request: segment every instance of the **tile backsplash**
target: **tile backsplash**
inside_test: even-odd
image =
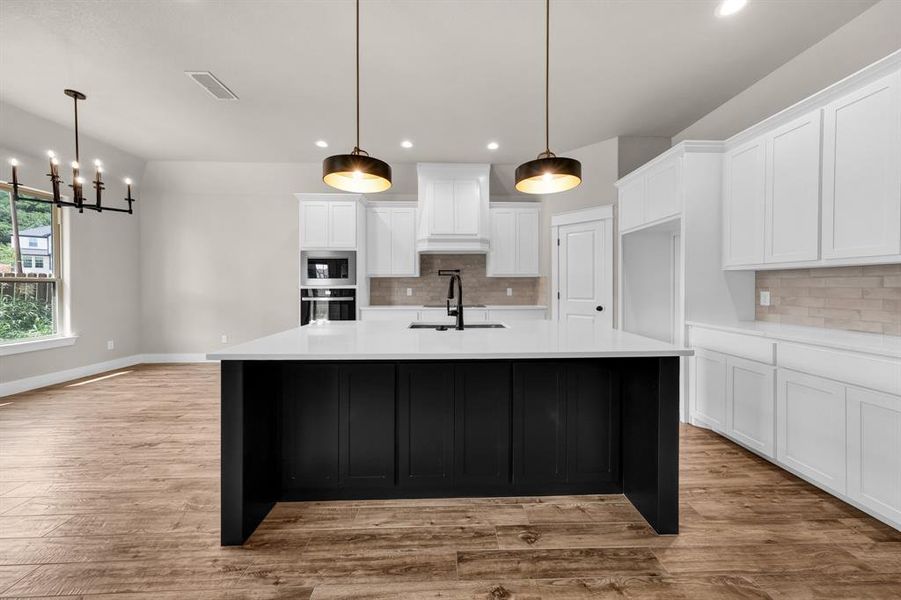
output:
[[[437,276],[438,269],[461,269],[464,302],[469,304],[504,305],[529,305],[544,304],[542,277],[498,278],[486,276],[486,255],[478,254],[447,255],[443,254],[421,254],[420,259],[420,277],[374,277],[370,279],[370,305],[408,305],[445,304],[449,278]],[[507,288],[512,288],[512,295],[507,297]],[[411,288],[413,294],[407,297],[407,288]]]
[[[894,335],[901,335],[901,264],[786,270],[780,271],[761,271],[756,273],[756,320]],[[760,306],[760,291],[770,291],[770,306]]]

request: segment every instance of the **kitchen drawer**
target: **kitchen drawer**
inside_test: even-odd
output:
[[[778,366],[835,380],[901,396],[901,360],[867,355],[785,342],[777,342]]]
[[[757,362],[771,365],[775,364],[774,355],[774,341],[758,336],[743,335],[734,333],[692,326],[690,333],[690,343],[692,347],[703,348],[752,360]]]

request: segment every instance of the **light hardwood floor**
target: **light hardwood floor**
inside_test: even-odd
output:
[[[690,426],[682,429],[680,536],[657,537],[622,496],[297,503],[278,505],[244,548],[223,548],[218,545],[219,431],[218,370],[213,365],[139,366],[124,374],[83,385],[61,385],[0,400],[0,442],[0,597],[62,596],[119,600],[155,599],[284,598],[450,599],[763,598],[802,599],[901,598],[901,534],[715,435]]]

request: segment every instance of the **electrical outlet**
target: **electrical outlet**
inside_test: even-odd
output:
[[[406,289],[406,295],[408,296],[412,296],[412,288],[408,287]]]
[[[224,343],[228,343],[228,337],[226,334],[222,334],[224,335],[221,335],[221,343],[226,344]]]
[[[114,345],[114,340],[108,340],[107,343],[107,349],[110,350],[114,350],[115,344]]]
[[[509,297],[513,295],[513,291],[512,288],[508,287],[507,289],[506,287],[506,295]]]
[[[770,293],[769,291],[765,291],[761,290],[760,293],[760,297],[759,302],[761,306],[770,306],[771,302]]]

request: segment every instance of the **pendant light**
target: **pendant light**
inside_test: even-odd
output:
[[[551,194],[568,190],[577,187],[581,182],[581,163],[577,160],[570,158],[556,156],[549,148],[549,32],[550,0],[546,0],[546,53],[545,86],[545,127],[546,149],[538,155],[536,159],[529,161],[518,166],[515,172],[515,186],[518,191],[531,194]]]
[[[330,156],[323,161],[323,181],[329,186],[345,191],[359,193],[375,193],[385,191],[391,187],[391,168],[389,164],[370,155],[359,147],[360,119],[360,101],[359,84],[360,78],[359,27],[359,0],[356,0],[356,144],[350,153]]]

